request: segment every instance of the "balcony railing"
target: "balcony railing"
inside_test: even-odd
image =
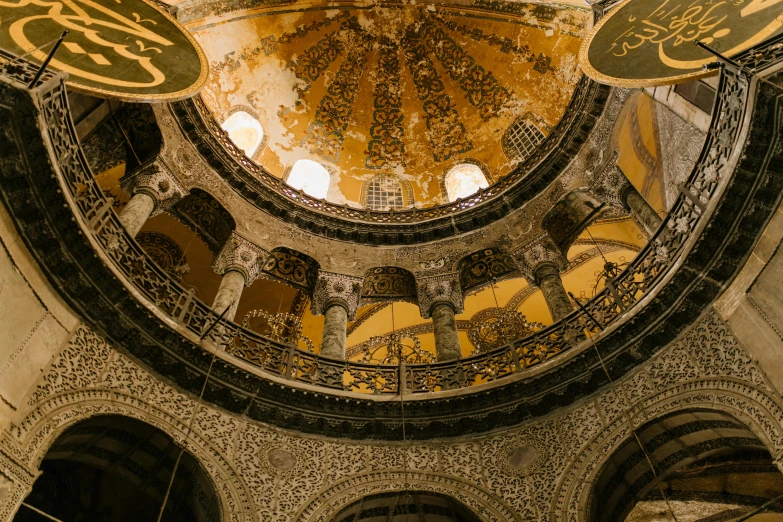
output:
[[[40,96],[44,138],[59,183],[82,227],[83,233],[92,237],[102,256],[124,279],[124,283],[147,306],[166,317],[168,323],[196,338],[209,331],[205,339],[229,354],[266,372],[290,380],[331,389],[376,394],[421,394],[468,387],[506,379],[559,356],[578,345],[587,334],[594,335],[599,329],[593,318],[604,328],[620,323],[646,297],[654,294],[666,276],[677,270],[678,263],[707,220],[711,204],[720,193],[733,169],[749,95],[748,79],[739,73],[724,67],[721,74],[711,126],[701,154],[687,182],[680,187],[680,195],[657,233],[622,274],[606,283],[606,288],[583,306],[592,318],[580,309],[547,328],[496,350],[456,361],[415,365],[385,366],[327,359],[293,346],[278,343],[231,322],[220,320],[213,311],[159,267],[126,231],[91,171],[79,143],[70,113],[66,88],[62,80]],[[10,84],[25,85],[31,69],[22,68],[3,72]]]

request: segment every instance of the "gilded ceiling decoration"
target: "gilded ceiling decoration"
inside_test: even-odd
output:
[[[272,251],[270,256],[263,267],[262,272],[271,277],[288,283],[297,288],[303,290],[309,295],[315,286],[316,281],[318,277],[318,263],[313,259],[306,255],[287,248],[280,247]]]
[[[232,231],[236,229],[236,224],[234,219],[228,211],[210,194],[200,189],[192,189],[190,194],[178,202],[174,207],[175,214],[190,228],[196,231],[216,256],[230,236]]]
[[[371,270],[364,278],[361,296],[364,302],[383,299],[406,300],[415,299],[417,294],[414,276],[409,271],[395,267],[378,267]]]
[[[459,262],[457,269],[460,274],[460,283],[464,292],[508,276],[519,273],[519,269],[516,263],[508,253],[498,248],[488,248],[481,251],[473,253]]]
[[[413,200],[423,207],[444,201],[440,181],[445,167],[456,160],[474,160],[486,165],[494,180],[507,174],[520,159],[505,156],[500,139],[508,127],[525,113],[546,133],[562,116],[579,77],[575,58],[589,15],[586,11],[529,4],[506,5],[477,1],[470,8],[444,5],[433,7],[381,3],[377,5],[315,5],[306,9],[281,9],[261,8],[234,14],[213,23],[193,22],[189,25],[211,59],[213,73],[202,98],[219,118],[234,107],[250,105],[257,114],[269,141],[257,161],[272,174],[282,177],[297,159],[311,159],[327,164],[335,179],[326,198],[333,202],[361,205],[361,183],[375,173],[384,172],[405,178],[413,185]]]
[[[145,251],[155,262],[160,267],[180,282],[189,270],[185,254],[176,242],[166,234],[154,232],[142,232],[137,235],[136,239],[139,244]]]

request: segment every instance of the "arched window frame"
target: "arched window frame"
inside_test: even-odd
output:
[[[551,127],[539,117],[532,113],[528,112],[514,120],[507,128],[502,137],[501,142],[504,153],[509,160],[520,162],[524,161],[531,156],[537,147],[541,144],[551,131]],[[514,134],[519,134],[521,133],[529,135],[531,145],[520,153],[519,148],[514,142]],[[522,129],[523,124],[526,128]]]
[[[461,159],[450,162],[443,171],[443,173],[440,179],[440,187],[444,203],[449,203],[453,202],[449,198],[446,181],[449,175],[455,167],[465,164],[470,164],[478,166],[481,170],[487,182],[488,186],[492,185],[494,183],[494,179],[488,167],[483,163],[477,160],[470,158]]]
[[[250,159],[254,161],[260,157],[268,141],[268,132],[261,122],[261,119],[256,111],[252,107],[241,105],[237,105],[226,111],[218,118],[218,122],[222,129],[223,123],[232,115],[238,112],[244,112],[248,114],[256,120],[262,128],[263,134],[261,141],[252,154],[247,156]]]
[[[321,197],[308,194],[308,196],[320,199],[326,200],[334,177],[334,172],[330,166],[325,164],[322,162],[312,158],[304,157],[305,158],[300,158],[293,162],[293,164],[287,167],[283,176],[283,180],[290,186],[294,188],[289,182],[293,169],[299,161],[306,160],[311,161],[321,166],[325,170],[328,175],[329,179],[326,192],[322,198]]]
[[[373,182],[383,179],[391,179],[399,183],[402,189],[403,205],[393,207],[394,210],[404,209],[411,207],[414,203],[412,187],[409,181],[399,176],[383,173],[381,174],[377,174],[364,181],[362,185],[361,199],[361,203],[365,208],[369,208],[372,210],[386,210],[384,209],[378,209],[370,207],[370,189]]]

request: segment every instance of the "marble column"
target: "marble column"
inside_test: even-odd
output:
[[[319,271],[318,277],[311,302],[311,309],[314,315],[324,315],[324,325],[320,355],[327,358],[345,360],[346,354],[347,321],[355,319],[361,296],[362,278],[353,276],[323,271]]]
[[[241,295],[246,283],[245,277],[242,272],[232,269],[225,272],[218,290],[212,305],[212,309],[217,313],[222,315],[225,310],[223,317],[226,320],[234,320]]]
[[[431,311],[436,351],[436,358],[438,362],[461,359],[461,350],[456,323],[455,312],[451,305],[446,303],[441,302],[434,305]]]
[[[320,355],[328,358],[344,360],[346,347],[348,311],[341,303],[334,303],[326,307],[324,314],[324,323]]]
[[[213,263],[213,269],[224,276],[212,305],[212,309],[219,314],[225,312],[224,320],[233,320],[235,316],[244,287],[251,285],[259,276],[263,265],[269,257],[269,253],[233,231]]]
[[[529,284],[536,286],[541,290],[553,321],[558,321],[573,311],[574,307],[565,289],[560,274],[568,267],[568,260],[548,234],[544,233],[512,254]]]
[[[598,174],[591,188],[591,192],[602,202],[612,207],[617,211],[623,213],[630,213],[643,229],[648,238],[653,236],[661,226],[663,220],[646,200],[630,182],[616,163],[618,155],[616,153]]]
[[[458,335],[455,316],[463,311],[463,297],[457,273],[449,273],[417,279],[417,293],[420,311],[423,318],[432,318],[436,349],[436,358],[438,362],[460,359],[462,352]]]
[[[120,181],[124,190],[132,195],[131,199],[119,215],[119,219],[130,235],[135,237],[148,219],[169,208],[188,193],[161,159],[157,158],[142,165],[131,173],[124,176]]]
[[[658,230],[662,224],[663,220],[660,216],[639,192],[632,186],[625,190],[623,201],[631,213],[642,226],[648,237],[652,237]]]
[[[574,310],[573,305],[563,285],[559,269],[554,263],[542,263],[536,268],[535,273],[536,286],[541,290],[553,321],[556,322],[569,314]]]
[[[139,231],[155,209],[156,203],[153,197],[143,192],[139,192],[134,195],[120,213],[118,217],[128,233],[131,237],[135,237]]]

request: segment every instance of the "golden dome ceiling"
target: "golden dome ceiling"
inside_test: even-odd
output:
[[[576,57],[589,13],[573,9],[556,9],[543,5],[482,2],[471,6],[300,4],[295,8],[259,9],[233,13],[218,20],[195,21],[189,25],[209,57],[213,71],[202,97],[221,122],[234,111],[245,110],[260,120],[266,141],[253,158],[274,175],[284,177],[297,159],[314,159],[328,168],[333,178],[326,199],[338,203],[363,204],[362,183],[377,174],[390,174],[404,181],[406,205],[428,206],[446,201],[442,182],[449,167],[466,160],[481,165],[491,182],[508,173],[518,160],[503,153],[502,134],[521,116],[545,133],[562,117],[579,76]]]

